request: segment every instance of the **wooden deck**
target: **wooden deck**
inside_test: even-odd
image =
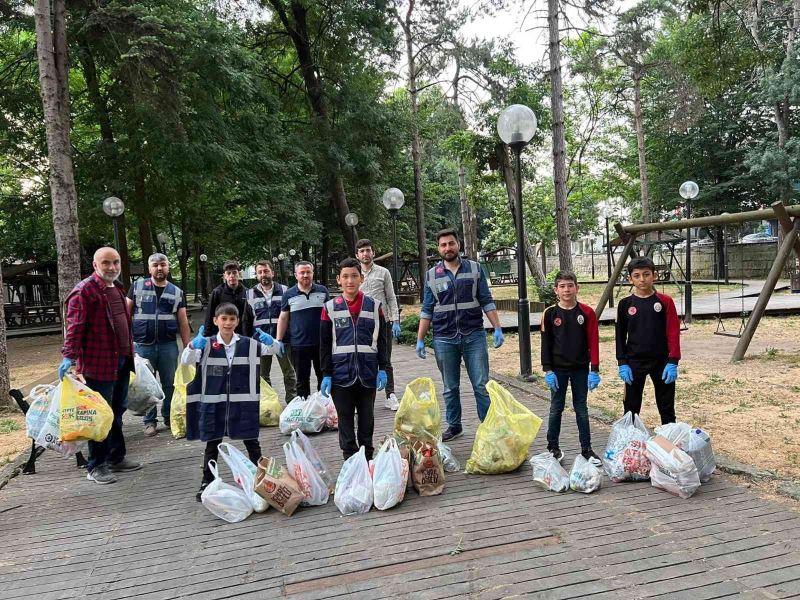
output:
[[[120,475],[118,483],[102,487],[86,480],[73,462],[45,452],[33,476],[18,476],[0,491],[0,599],[49,600],[59,598],[127,599],[324,598],[479,598],[688,598],[800,598],[800,514],[764,500],[720,474],[689,500],[681,500],[644,483],[610,484],[593,495],[551,493],[534,486],[527,462],[518,472],[499,476],[449,474],[444,495],[422,499],[411,490],[403,504],[389,511],[342,518],[332,501],[323,507],[300,508],[291,519],[273,510],[232,525],[215,518],[193,498],[200,479],[201,443],[174,439],[163,430],[156,438],[143,438],[139,418],[129,417],[125,423],[130,457],[146,464],[142,471]],[[398,392],[413,376],[430,375],[441,386],[433,356],[421,362],[408,347],[395,347]],[[474,400],[466,377],[462,385],[466,435],[451,445],[464,466],[476,427]],[[336,473],[342,461],[335,432],[311,438]],[[561,441],[568,467],[578,449],[573,415],[566,414]],[[264,453],[282,457],[281,445],[286,439],[276,428],[264,428],[261,437]],[[376,414],[376,443],[392,430],[393,413],[383,408],[380,393]],[[515,392],[517,397],[545,419],[548,405],[536,395]],[[607,430],[594,425],[594,448],[603,449]],[[531,449],[534,454],[546,447],[544,426]],[[465,551],[451,556],[459,542]]]

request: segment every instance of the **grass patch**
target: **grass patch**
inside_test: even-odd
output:
[[[22,428],[20,423],[15,420],[11,419],[0,419],[0,434],[5,434],[20,430]]]

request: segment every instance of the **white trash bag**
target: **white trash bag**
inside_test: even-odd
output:
[[[325,425],[325,429],[334,430],[338,429],[338,414],[331,396],[324,395],[320,392],[315,392],[311,397],[317,397],[319,402],[326,408],[327,414]]]
[[[328,409],[320,402],[319,398],[312,395],[306,400],[299,396],[290,401],[281,413],[279,421],[279,426],[281,433],[288,435],[295,430],[300,430],[306,433],[316,433],[322,431],[328,418]]]
[[[533,481],[541,485],[546,489],[559,493],[568,491],[570,487],[570,476],[550,451],[534,455],[529,461],[533,469]]]
[[[703,430],[699,428],[693,428],[687,441],[683,444],[682,448],[693,460],[698,471],[700,482],[705,483],[710,479],[716,468],[715,456],[711,444],[710,436]]]
[[[223,442],[218,445],[219,454],[230,469],[236,483],[245,493],[254,511],[258,513],[264,512],[268,509],[269,505],[266,500],[255,491],[255,478],[257,469],[255,464],[251,461],[237,448],[226,442]]]
[[[285,443],[283,447],[289,473],[297,483],[305,498],[301,501],[302,506],[323,505],[328,502],[330,491],[330,481],[326,467],[306,436],[301,431],[297,430],[292,432],[290,441]]]
[[[441,457],[445,472],[457,472],[461,471],[461,465],[455,457],[450,447],[439,441],[437,444],[438,450]]]
[[[395,439],[391,437],[385,440],[374,460],[373,477],[373,494],[375,507],[379,510],[386,510],[400,503],[404,499],[408,477],[408,463],[402,458]]]
[[[230,523],[240,522],[248,517],[253,511],[253,506],[247,494],[241,489],[223,482],[219,475],[216,461],[210,460],[209,467],[213,475],[214,479],[201,494],[201,502],[212,514]]]
[[[650,466],[645,449],[645,444],[650,437],[650,433],[639,416],[627,411],[624,416],[613,424],[602,460],[604,470],[612,481],[617,482],[628,480],[637,481],[643,481],[649,479]]]
[[[693,428],[688,424],[683,422],[674,422],[655,427],[654,433],[667,439],[674,445],[682,448],[685,442],[689,440]]]
[[[344,462],[337,479],[334,496],[334,502],[343,515],[363,514],[369,512],[373,503],[373,484],[363,445],[359,451]]]
[[[39,428],[34,441],[36,445],[56,452],[66,458],[71,457],[86,447],[86,441],[76,441],[60,442],[60,423],[61,419],[60,400],[60,392],[61,386],[49,386],[53,388],[44,393],[44,388],[38,390],[34,401],[37,405],[37,412],[43,410],[46,403],[49,407],[45,420],[34,425]]]
[[[165,397],[163,390],[156,378],[148,360],[143,358],[136,354],[134,358],[135,376],[129,387],[127,401],[127,410],[138,416],[145,415],[150,410],[157,405],[158,401],[163,401]]]
[[[588,494],[599,490],[602,484],[602,473],[600,469],[594,465],[581,455],[578,455],[575,460],[569,476],[570,488],[574,491]]]
[[[652,485],[685,499],[691,497],[701,485],[697,468],[693,460],[689,455],[662,436],[655,436],[646,443],[647,454],[651,462],[650,476]]]
[[[31,400],[28,410],[25,415],[27,436],[33,440],[37,438],[45,425],[50,411],[51,398],[56,386],[48,383],[43,385],[38,385],[31,389],[29,396]]]

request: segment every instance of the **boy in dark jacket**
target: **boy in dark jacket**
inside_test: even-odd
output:
[[[236,306],[239,313],[239,321],[235,333],[250,337],[252,331],[248,323],[246,323],[247,315],[245,310],[247,303],[246,293],[247,289],[241,282],[241,274],[238,261],[227,261],[223,266],[223,282],[212,290],[210,295],[204,323],[205,331],[211,336],[215,335],[218,331],[215,321],[216,310],[218,306],[224,303],[230,303]]]
[[[672,297],[654,291],[655,266],[651,259],[637,256],[628,263],[629,282],[634,286],[633,294],[622,299],[618,304],[616,327],[616,355],[619,365],[619,377],[625,382],[624,410],[638,414],[641,408],[644,385],[649,375],[653,383],[657,407],[663,424],[675,422],[675,384],[678,374],[677,366],[680,359],[680,323]]]
[[[568,271],[558,271],[555,281],[555,291],[559,301],[555,306],[548,307],[543,314],[541,324],[541,358],[546,382],[551,392],[551,403],[547,435],[548,449],[560,463],[564,455],[559,445],[562,414],[564,409],[567,385],[571,386],[573,406],[576,416],[582,456],[597,466],[601,465],[600,458],[592,451],[587,402],[588,391],[595,389],[600,384],[599,365],[599,344],[598,323],[593,309],[577,300],[578,287],[576,274]]]
[[[187,404],[186,409],[187,439],[197,439],[207,442],[203,462],[203,479],[196,498],[200,502],[202,492],[213,479],[208,463],[218,458],[218,446],[224,436],[242,440],[252,462],[256,464],[261,455],[259,440],[260,358],[262,354],[273,354],[277,352],[278,346],[269,334],[258,331],[256,339],[241,337],[234,332],[239,323],[239,312],[234,304],[224,303],[217,306],[213,320],[220,333],[212,337],[204,337],[204,326],[200,328],[198,334],[184,350],[180,360],[183,365],[198,364],[194,380],[187,386]]]

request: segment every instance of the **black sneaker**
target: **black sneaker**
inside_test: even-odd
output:
[[[196,501],[201,502],[201,496],[203,492],[208,486],[211,482],[202,482],[200,487],[197,493],[196,494]]]
[[[548,450],[559,463],[561,463],[564,457],[564,454],[562,450],[558,447],[553,447],[555,448],[549,448]]]
[[[442,434],[442,441],[447,442],[460,437],[463,435],[463,429],[459,427],[459,428],[448,427],[446,431]]]
[[[597,456],[591,448],[581,450],[581,455],[589,462],[593,465],[597,467],[601,467],[602,463],[601,459]]]

